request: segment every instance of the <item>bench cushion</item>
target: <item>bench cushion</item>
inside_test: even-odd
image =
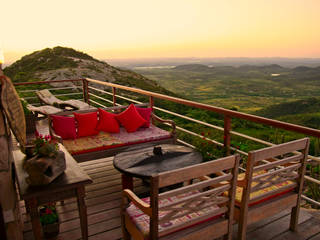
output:
[[[134,105],[132,104],[130,104],[128,108],[124,111],[115,116],[117,117],[116,118],[127,131],[128,132],[134,132],[140,127],[146,123],[146,121],[137,111]]]
[[[273,185],[254,192],[250,192],[250,199],[269,192],[282,188],[293,183],[292,181],[288,180],[287,181],[281,182]],[[293,188],[289,189],[284,189],[284,191],[275,194],[259,200],[250,203],[249,206],[252,206],[258,204],[275,197],[286,193],[293,190]],[[235,205],[240,206],[241,204],[243,188],[238,186],[237,186],[236,190]],[[254,172],[253,175],[254,176],[260,175],[266,173],[266,171],[257,171],[259,172]],[[245,173],[242,173],[238,175],[238,181],[244,179],[245,177]],[[256,186],[258,182],[252,182],[252,186]]]
[[[58,135],[62,137],[62,139],[76,139],[77,135],[76,132],[76,128],[75,121],[74,117],[68,117],[56,115],[51,115],[52,122],[53,126],[53,128]]]
[[[136,131],[137,132],[129,133],[122,127],[120,127],[120,133],[113,133],[101,132],[97,135],[93,136],[82,137],[72,140],[71,139],[63,141],[63,144],[70,153],[74,155],[91,152],[108,149],[129,145],[140,143],[149,142],[159,140],[167,139],[171,138],[170,133],[151,124],[149,128],[141,128]]]
[[[82,137],[96,135],[98,134],[98,130],[97,132],[96,127],[98,123],[98,119],[97,112],[93,112],[91,113],[73,113],[78,124],[78,130],[77,135],[78,137]]]
[[[158,229],[159,231],[159,235],[162,236],[185,229],[186,227],[185,225],[181,227],[181,229],[175,227],[184,223],[191,222],[189,221],[210,214],[220,208],[214,204],[210,206],[202,209],[175,219],[169,221],[165,223],[159,225]],[[146,240],[147,238],[148,240],[150,219],[148,215],[145,214],[138,208],[131,202],[126,211],[132,221],[136,226],[143,234]],[[168,204],[176,202],[191,195],[199,193],[199,191],[195,190],[197,191],[193,191],[168,198],[159,200],[159,208]],[[196,225],[222,216],[222,214],[213,217],[211,216],[207,219],[194,223],[187,227],[195,226]],[[159,219],[163,218],[167,213],[164,211],[159,211]],[[150,197],[141,199],[146,203],[150,203]],[[183,209],[182,211],[176,214],[183,213]]]
[[[101,131],[113,133],[118,133],[120,130],[119,124],[115,117],[116,115],[112,113],[110,113],[104,110],[99,108],[99,119],[98,124],[96,129],[99,131]]]

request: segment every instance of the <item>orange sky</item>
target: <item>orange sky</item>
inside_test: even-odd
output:
[[[61,46],[71,47],[90,54],[98,58],[134,58],[157,57],[320,57],[320,0],[164,0],[93,0],[89,1],[81,0],[31,0],[25,1],[11,0],[1,2],[1,13],[2,25],[0,37],[0,48],[2,48],[7,62],[11,62],[28,53],[48,47]]]

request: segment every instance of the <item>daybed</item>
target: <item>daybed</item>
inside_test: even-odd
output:
[[[84,161],[111,156],[127,148],[131,145],[142,144],[148,143],[153,144],[174,143],[176,140],[175,123],[171,120],[163,120],[151,112],[151,108],[145,108],[149,104],[139,104],[135,105],[131,104],[130,106],[123,106],[111,107],[98,110],[94,109],[62,112],[49,116],[49,129],[51,136],[61,142],[77,161]],[[83,131],[87,131],[87,129],[79,129],[79,121],[72,120],[74,115],[74,118],[79,120],[79,116],[85,114],[93,114],[98,112],[98,124],[102,117],[101,111],[107,111],[110,115],[114,115],[124,109],[127,109],[121,113],[121,114],[127,111],[132,105],[135,109],[150,110],[149,115],[149,122],[144,122],[150,127],[141,127],[133,132],[128,132],[126,128],[121,124],[120,125],[119,131],[108,131],[110,132],[101,131],[97,134],[81,137]],[[64,139],[56,132],[59,132],[55,128],[55,117],[62,117],[71,116],[69,121],[75,121],[76,125],[77,135],[68,139]],[[160,128],[155,125],[156,122],[169,124],[171,128],[171,131],[167,131]],[[96,120],[92,120],[90,125],[86,126],[89,128],[98,125]],[[134,121],[131,119],[126,119],[130,122]]]

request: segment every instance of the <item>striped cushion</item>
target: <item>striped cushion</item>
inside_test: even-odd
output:
[[[250,193],[250,199],[257,197],[261,195],[284,187],[293,183],[292,181],[288,180],[283,182],[275,184],[269,187],[253,192]],[[274,195],[252,202],[248,205],[250,206],[261,203],[265,201],[275,197],[286,193],[293,190],[293,188],[291,189],[284,189],[284,191],[279,193],[275,193]],[[237,186],[236,191],[235,204],[239,206],[241,205],[243,188]],[[254,176],[260,175],[266,173],[265,169],[262,171],[254,172],[253,175]],[[238,181],[243,180],[245,177],[245,173],[242,173],[238,175]],[[259,183],[255,182],[252,182],[252,187],[257,185]],[[277,176],[273,177],[276,178],[276,177]]]
[[[186,223],[193,219],[206,215],[219,209],[219,206],[213,205],[202,209],[188,214],[169,221],[158,226],[159,233],[160,237],[186,228],[185,225],[180,228],[174,228],[178,225]],[[131,202],[126,211],[132,221],[140,231],[144,235],[145,239],[148,239],[149,231],[149,225],[150,221],[148,216],[144,213]],[[182,194],[172,197],[160,200],[159,201],[159,208],[168,204],[176,202],[181,199],[191,195],[199,193],[199,191],[193,191],[186,193]],[[191,225],[186,227],[190,227],[201,223],[207,221],[220,217],[222,214],[203,220]],[[167,213],[166,211],[159,211],[159,219],[163,218]],[[147,203],[150,203],[150,198],[148,197],[141,200]],[[178,213],[179,214],[183,212],[183,210]],[[160,233],[167,232],[164,234]]]

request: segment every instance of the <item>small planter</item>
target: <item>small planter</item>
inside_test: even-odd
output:
[[[56,237],[59,233],[59,228],[60,224],[61,223],[57,222],[55,223],[44,225],[42,227],[44,237],[48,239]]]
[[[51,239],[55,237],[59,234],[59,229],[60,223],[59,219],[58,214],[55,207],[55,203],[48,203],[50,204],[44,206],[39,209],[40,217],[40,221],[42,226],[43,236],[47,239]]]

